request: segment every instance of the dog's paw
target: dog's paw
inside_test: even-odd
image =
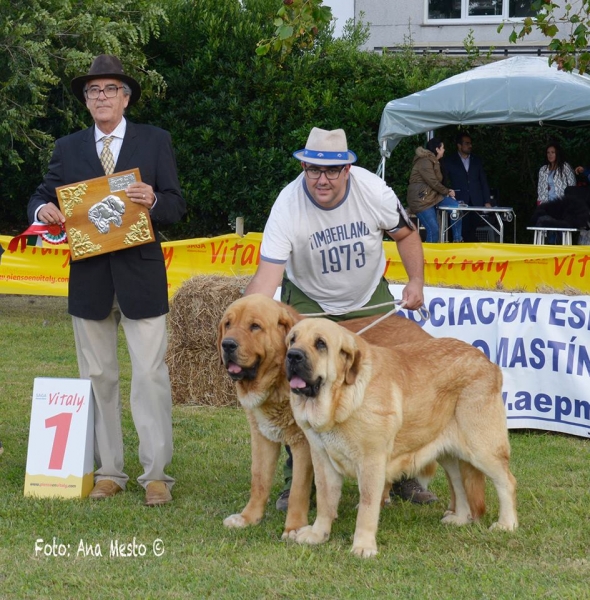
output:
[[[240,514],[233,514],[224,519],[223,523],[225,527],[232,528],[244,528],[251,524]]]
[[[360,546],[353,546],[351,552],[355,555],[361,558],[370,558],[376,556],[378,552],[376,545],[368,547]]]
[[[281,539],[284,541],[297,541],[297,535],[300,530],[301,529],[292,529],[290,530],[285,530],[282,534]]]
[[[300,529],[295,532],[295,541],[300,544],[307,544],[314,545],[321,544],[325,542],[329,539],[329,534],[325,533],[326,532],[318,533],[313,531],[313,527],[308,525]]]
[[[454,525],[459,526],[465,525],[473,522],[473,521],[470,515],[467,515],[462,517],[451,511],[446,511],[441,521],[442,523],[446,524],[450,524]]]
[[[515,522],[504,524],[499,522],[495,522],[489,527],[490,531],[494,530],[509,531],[514,531],[517,527],[517,523]]]

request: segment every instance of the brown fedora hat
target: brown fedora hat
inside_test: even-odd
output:
[[[116,79],[128,84],[131,89],[132,94],[129,100],[129,106],[135,104],[139,99],[141,95],[141,88],[139,83],[132,77],[124,73],[122,64],[117,56],[104,54],[96,57],[91,66],[88,74],[76,77],[71,82],[71,89],[78,100],[86,105],[86,99],[84,95],[84,85],[87,81],[95,79]]]

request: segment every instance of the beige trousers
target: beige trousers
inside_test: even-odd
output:
[[[173,450],[171,412],[171,393],[168,369],[164,361],[167,343],[166,316],[136,320],[126,318],[122,313],[115,298],[111,312],[106,319],[98,321],[72,317],[80,377],[91,379],[94,398],[95,460],[96,465],[95,480],[111,479],[124,489],[129,478],[124,472],[124,453],[121,420],[121,403],[119,385],[119,368],[117,356],[118,324],[122,325],[126,338],[132,369],[130,404],[133,419],[139,438],[139,460],[145,472],[137,480],[144,488],[151,481],[165,481],[169,488],[173,485],[174,479],[165,474],[164,470],[171,460]]]

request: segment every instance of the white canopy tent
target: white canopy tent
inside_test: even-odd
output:
[[[559,71],[555,65],[549,66],[546,57],[517,56],[475,68],[447,79],[431,87],[403,98],[390,101],[383,111],[378,136],[382,156],[381,171],[383,175],[385,161],[400,141],[405,137],[428,132],[447,125],[515,124],[568,122],[572,125],[590,124],[590,76]]]

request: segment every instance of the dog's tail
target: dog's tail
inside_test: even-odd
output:
[[[479,470],[469,463],[460,460],[459,465],[463,484],[470,508],[472,519],[475,521],[485,514],[486,509],[485,498],[485,483],[486,479],[484,474]]]
[[[472,519],[475,521],[485,514],[486,509],[485,500],[485,475],[479,470],[469,463],[459,460],[459,466],[462,482],[469,505]],[[449,484],[450,494],[451,494],[448,508],[448,512],[455,512],[456,508],[456,501],[454,488],[448,474],[445,472]]]

